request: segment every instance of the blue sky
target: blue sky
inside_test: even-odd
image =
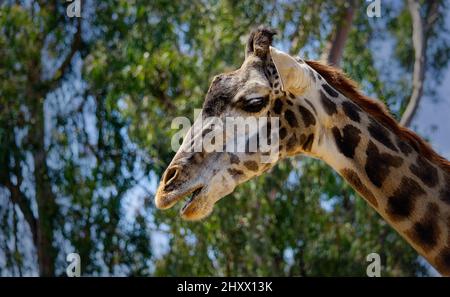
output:
[[[421,102],[417,113],[412,123],[412,127],[417,129],[413,129],[422,136],[427,137],[436,151],[448,159],[450,159],[450,69],[447,68],[444,79],[441,86],[438,88],[437,93],[439,100],[437,103],[432,103],[430,96],[424,96]],[[433,79],[431,76],[426,79]],[[434,131],[433,127],[437,127]]]

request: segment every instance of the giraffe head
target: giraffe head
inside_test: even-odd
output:
[[[294,152],[290,128],[302,129],[302,124],[290,109],[282,111],[283,106],[293,106],[292,99],[301,94],[309,78],[292,74],[291,67],[301,67],[301,59],[293,62],[293,58],[271,47],[272,38],[275,33],[271,30],[261,27],[250,34],[245,51],[245,59],[241,67],[234,71],[218,75],[214,78],[206,95],[202,111],[185,137],[180,147],[162,177],[155,199],[156,206],[161,209],[167,209],[183,198],[190,196],[181,210],[181,215],[184,219],[195,220],[203,218],[210,214],[216,202],[233,191],[236,186],[262,173],[272,167],[279,158]],[[235,127],[230,134],[229,124],[230,119],[234,120]],[[262,147],[262,135],[266,135],[264,150]],[[311,145],[311,138],[303,140]],[[204,140],[196,143],[199,139]]]

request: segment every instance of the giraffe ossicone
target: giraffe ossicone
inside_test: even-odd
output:
[[[241,67],[235,71],[218,75],[213,80],[205,98],[201,118],[213,117],[223,119],[230,117],[278,118],[279,158],[268,163],[262,162],[266,152],[249,150],[232,152],[212,150],[187,151],[186,147],[192,144],[192,140],[206,134],[211,127],[202,124],[201,129],[191,129],[188,133],[193,139],[186,137],[163,175],[155,197],[155,205],[161,209],[169,208],[184,197],[191,196],[180,211],[183,219],[196,220],[204,218],[211,213],[216,202],[232,192],[238,185],[272,168],[278,159],[300,154],[320,158],[335,170],[398,232],[443,275],[450,275],[450,163],[431,149],[429,145],[413,132],[399,125],[382,104],[361,94],[356,85],[337,69],[316,61],[308,61],[293,57],[271,46],[274,31],[261,27],[251,32],[245,51],[245,59]],[[224,141],[242,141],[245,137],[245,132],[235,133],[231,138],[225,131]]]

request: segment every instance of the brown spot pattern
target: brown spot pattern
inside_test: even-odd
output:
[[[342,103],[343,110],[346,115],[352,120],[356,122],[360,122],[360,117],[359,113],[361,110],[358,106],[353,103],[350,102],[350,101],[346,101]]]
[[[416,164],[411,164],[410,167],[411,172],[419,178],[429,187],[433,187],[437,185],[438,183],[438,173],[436,168],[429,163],[426,159],[419,155],[416,160]]]
[[[244,166],[248,169],[252,171],[256,171],[258,170],[258,166],[257,162],[253,161],[245,161],[244,164]]]
[[[394,220],[400,220],[409,217],[413,210],[415,205],[415,202],[418,196],[425,194],[425,191],[421,188],[419,184],[412,179],[408,177],[403,177],[399,186],[394,192],[392,196],[388,197],[388,202],[386,210],[387,214]]]
[[[298,127],[298,123],[295,115],[290,109],[286,110],[284,116],[286,120],[291,127]]]
[[[424,216],[419,221],[415,223],[411,229],[406,232],[407,236],[414,242],[421,247],[426,251],[432,250],[437,245],[440,232],[439,226],[437,222],[437,218],[439,214],[438,206],[434,203],[429,203],[427,206],[427,210]]]
[[[302,145],[303,150],[306,151],[311,151],[312,146],[314,141],[314,134],[309,134],[305,141]]]
[[[287,131],[285,127],[281,127],[283,128],[280,128],[279,133],[280,138],[283,139],[287,136]]]
[[[447,247],[442,250],[435,258],[434,261],[436,265],[436,267],[443,275],[450,276],[450,247],[447,246]]]
[[[244,175],[244,172],[238,169],[230,168],[227,170],[231,176],[235,179],[239,179],[240,177]]]
[[[375,197],[371,191],[365,186],[361,180],[358,175],[354,170],[346,168],[341,171],[342,176],[348,181],[350,185],[366,199],[372,206],[377,207],[378,203]]]
[[[321,100],[323,107],[325,111],[328,115],[332,115],[335,113],[337,113],[337,107],[335,103],[328,98],[326,94],[322,91],[320,91],[321,96]]]
[[[282,110],[283,105],[282,101],[278,98],[277,98],[274,103],[274,106],[273,110],[275,114],[280,114]]]
[[[316,124],[316,120],[314,116],[308,109],[303,106],[299,105],[298,108],[300,113],[302,117],[302,119],[305,125],[305,128],[307,128],[312,125],[314,125]]]
[[[440,199],[444,202],[450,205],[450,174],[446,174],[445,180],[443,184],[442,188],[439,193],[440,195]],[[449,221],[449,227],[450,225],[450,219]]]
[[[412,147],[404,141],[400,140],[399,140],[397,144],[397,145],[401,152],[407,156],[413,151]]]
[[[323,84],[322,86],[325,91],[331,96],[334,97],[338,97],[338,93],[329,85],[327,84]]]
[[[380,188],[382,184],[390,172],[390,167],[399,168],[403,162],[402,158],[386,153],[381,153],[373,142],[369,141],[366,153],[367,158],[365,168],[367,175],[373,184]]]
[[[228,153],[230,159],[230,163],[233,164],[239,164],[240,160],[238,156],[237,155],[232,153]]]
[[[291,151],[294,150],[297,145],[297,139],[295,134],[293,134],[288,140],[286,144],[286,149],[287,151]]]
[[[339,151],[345,156],[349,158],[354,158],[355,150],[359,143],[361,139],[360,135],[361,131],[357,128],[351,125],[346,125],[343,129],[343,135],[341,135],[341,131],[336,127],[332,127],[332,133],[336,144]]]
[[[390,132],[384,127],[377,122],[371,118],[370,123],[368,129],[369,132],[372,137],[387,147],[396,152],[398,152],[398,150],[393,143],[390,138]]]

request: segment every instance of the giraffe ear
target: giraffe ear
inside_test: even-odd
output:
[[[270,54],[273,62],[276,68],[280,78],[283,91],[288,91],[299,94],[303,92],[311,83],[311,79],[306,65],[300,63],[291,56],[271,46],[270,47]]]
[[[261,26],[252,31],[247,41],[245,56],[245,58],[253,54],[261,58],[265,58],[269,52],[269,48],[272,43],[273,37],[276,33],[274,30]]]

